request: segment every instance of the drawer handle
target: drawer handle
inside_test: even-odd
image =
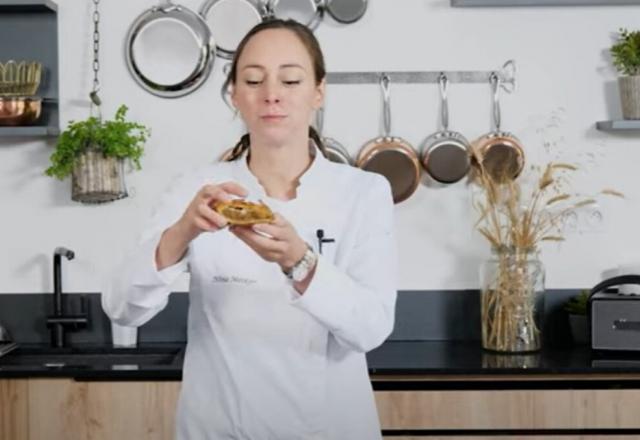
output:
[[[613,329],[616,330],[625,330],[640,331],[640,321],[628,321],[625,319],[617,319],[619,320],[614,320],[613,325]]]

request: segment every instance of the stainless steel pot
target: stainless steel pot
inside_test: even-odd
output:
[[[359,168],[381,174],[387,178],[391,186],[394,203],[399,203],[405,200],[415,192],[420,182],[421,169],[417,151],[406,141],[399,137],[390,136],[391,124],[389,76],[383,75],[381,80],[384,102],[383,112],[384,126],[384,132],[383,136],[372,139],[361,148],[356,163]]]
[[[322,5],[324,0],[266,0],[266,13],[265,18],[274,17],[285,19],[292,19],[301,23],[313,30],[316,29],[322,20],[324,12]]]
[[[322,107],[316,111],[315,127],[322,141],[329,160],[333,162],[349,165],[354,164],[346,148],[338,141],[334,138],[323,136],[324,114],[324,108]]]
[[[368,2],[367,0],[326,0],[325,8],[332,18],[341,23],[348,24],[352,23],[360,19],[365,13],[367,8]]]
[[[212,33],[213,38],[216,44],[217,54],[220,58],[232,59],[238,44],[251,28],[260,23],[265,12],[263,4],[255,0],[206,0],[201,7],[199,12],[208,25]]]
[[[165,98],[173,98],[183,96],[192,92],[201,86],[208,77],[212,69],[216,53],[215,44],[209,27],[202,17],[184,6],[175,4],[168,0],[162,0],[160,4],[145,11],[133,22],[126,37],[125,56],[128,68],[136,82],[150,93]]]
[[[441,102],[441,126],[440,130],[428,137],[424,142],[421,148],[421,163],[423,168],[431,178],[440,183],[449,184],[457,182],[466,176],[470,168],[471,160],[471,147],[466,138],[459,132],[449,130],[448,125],[449,120],[447,90],[448,80],[444,72],[439,78]]]
[[[497,183],[504,183],[515,179],[522,172],[525,162],[525,158],[523,146],[516,136],[508,132],[502,131],[500,127],[501,122],[501,118],[498,93],[500,86],[500,80],[497,74],[491,75],[491,84],[493,91],[493,115],[494,129],[474,142],[474,147],[477,157],[481,164],[481,168]]]

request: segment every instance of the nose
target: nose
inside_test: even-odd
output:
[[[279,103],[281,100],[281,92],[279,84],[275,81],[265,81],[264,94],[264,99],[265,103],[270,104]]]

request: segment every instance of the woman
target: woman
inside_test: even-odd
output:
[[[314,111],[323,104],[325,68],[318,42],[307,28],[293,21],[272,20],[255,26],[240,44],[225,85],[248,130],[231,154],[230,161],[211,165],[181,179],[164,197],[134,254],[126,260],[103,298],[103,309],[118,324],[140,326],[165,307],[172,284],[183,271],[191,272],[188,336],[177,419],[178,439],[292,439],[373,440],[381,435],[364,353],[381,344],[393,329],[396,288],[396,257],[392,226],[393,204],[389,185],[384,177],[326,160],[318,134],[309,126]],[[274,222],[250,227],[228,226],[225,219],[211,208],[213,203],[239,197],[261,200],[276,212]]]

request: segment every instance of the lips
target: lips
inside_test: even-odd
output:
[[[279,121],[287,117],[284,115],[265,115],[260,117],[266,121]]]
[[[267,114],[261,116],[261,119],[269,121],[277,121],[286,118],[286,115],[278,114]]]

